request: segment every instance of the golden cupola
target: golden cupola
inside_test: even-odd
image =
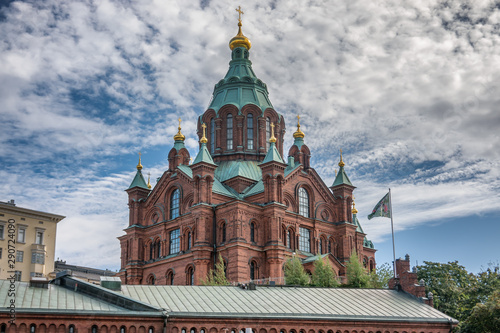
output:
[[[241,15],[245,13],[242,11],[240,6],[235,10],[239,13],[238,26],[238,31],[237,35],[230,40],[229,45],[230,49],[233,50],[234,48],[241,47],[245,47],[248,51],[251,47],[251,43],[249,39],[245,36],[243,35],[241,27],[242,27],[241,19]]]

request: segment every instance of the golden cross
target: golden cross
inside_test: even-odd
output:
[[[297,117],[298,121],[297,126],[300,127],[300,117],[298,114]]]
[[[139,153],[138,153],[140,158],[141,158],[141,154],[142,155],[140,151]]]
[[[241,6],[237,6],[239,7],[236,9],[235,9],[239,14],[239,20],[241,23],[241,15],[245,13],[241,10]]]
[[[205,137],[205,131],[206,127],[207,127],[205,123],[204,123],[201,125],[203,129],[203,137]]]
[[[179,131],[181,128],[181,120],[180,116],[178,120],[179,122]]]
[[[341,148],[340,151],[340,155],[342,161],[342,154],[343,152]]]
[[[272,121],[270,125],[271,127],[271,137],[274,137],[274,128],[275,126],[273,122]]]

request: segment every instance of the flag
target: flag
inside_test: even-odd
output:
[[[374,217],[386,217],[391,218],[390,201],[390,193],[387,193],[376,205],[372,211],[372,212],[369,216],[368,214],[368,219],[372,219]]]

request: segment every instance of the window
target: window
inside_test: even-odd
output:
[[[298,192],[299,200],[299,214],[305,217],[309,217],[309,196],[306,190],[302,187],[300,187]]]
[[[18,229],[18,233],[17,240],[19,243],[25,243],[26,229],[22,227],[19,227]]]
[[[253,221],[250,226],[250,240],[251,242],[255,242],[255,224]]]
[[[193,267],[189,267],[187,271],[187,285],[194,285],[194,272]]]
[[[14,275],[15,281],[21,281],[22,276],[22,272],[20,271],[15,271]]]
[[[74,325],[70,325],[68,331],[68,333],[75,333],[75,329]]]
[[[215,122],[213,117],[210,121],[210,145],[211,153],[213,154],[215,150]]]
[[[180,229],[174,229],[176,230],[170,231],[170,254],[174,254],[179,252],[180,250]]]
[[[39,230],[38,231],[37,229],[36,234],[35,244],[43,245],[44,233],[43,231]]]
[[[250,278],[251,280],[255,280],[255,263],[253,260],[250,265]]]
[[[155,259],[154,258],[154,242],[152,242],[150,243],[149,252],[149,260]]]
[[[125,326],[122,326],[120,329],[120,333],[126,333],[126,329]]]
[[[252,114],[248,114],[247,117],[247,149],[252,150],[254,149],[254,144],[253,136],[254,138],[253,121],[253,116]]]
[[[159,258],[161,257],[161,241],[159,240],[157,240],[156,245],[156,257]]]
[[[0,259],[2,259],[2,248],[0,248]]]
[[[299,243],[299,250],[306,252],[310,252],[310,230],[305,228],[300,227]]]
[[[31,272],[30,275],[30,277],[43,277],[43,273],[35,272]]]
[[[222,243],[225,243],[226,241],[226,224],[224,223],[222,223],[221,228]]]
[[[180,192],[180,190],[179,189],[175,189],[171,195],[170,200],[170,219],[174,219],[178,217],[179,215]]]
[[[267,117],[266,120],[266,151],[268,151],[270,147],[270,143],[269,140],[271,137],[271,128],[270,124],[271,122],[269,117]]]
[[[45,263],[45,257],[44,253],[34,252],[32,252],[32,256],[31,261],[32,264],[40,264],[44,265]]]
[[[289,231],[287,231],[287,238],[286,242],[287,247],[291,249],[291,232]]]
[[[188,232],[187,237],[187,250],[190,250],[192,245],[191,243],[192,241],[191,232]]]
[[[98,332],[98,328],[97,325],[93,325],[91,329],[91,333],[97,333]]]
[[[149,327],[148,332],[149,333],[154,333],[154,328],[153,327]]]
[[[227,150],[232,150],[233,148],[233,118],[231,114],[228,114],[227,117],[227,137],[226,135],[227,143]]]
[[[31,324],[30,327],[30,333],[35,333],[36,331],[36,326],[35,324]]]
[[[25,251],[21,251],[19,249],[16,253],[16,262],[23,262],[24,252]]]
[[[323,254],[323,240],[324,239],[320,238],[319,243],[319,253],[322,254]]]
[[[0,224],[0,240],[3,239],[4,239],[4,232],[5,226],[2,224]]]
[[[166,284],[169,285],[174,285],[174,275],[172,271],[170,271],[167,273],[166,280]]]
[[[328,243],[328,253],[332,253],[332,241],[331,239]]]

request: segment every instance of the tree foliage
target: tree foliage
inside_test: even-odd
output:
[[[311,283],[313,286],[324,287],[337,287],[338,283],[336,278],[335,273],[328,261],[326,262],[318,255],[317,259],[314,263],[314,271],[312,275]]]
[[[354,251],[351,255],[347,264],[346,269],[347,285],[346,283],[345,287],[358,288],[367,288],[372,287],[371,280],[369,275],[367,271],[363,265],[359,260],[357,253]]]
[[[384,263],[371,272],[370,273],[370,279],[371,287],[376,288],[388,288],[388,283],[390,279],[394,276],[393,269],[390,265],[389,263]]]
[[[294,285],[305,286],[309,284],[310,278],[308,274],[305,271],[300,260],[297,256],[295,256],[289,260],[285,264],[285,284],[290,285]]]
[[[478,332],[487,333],[491,333],[500,332],[500,290],[495,290],[490,296],[485,303],[478,303],[473,309],[471,314],[460,326],[460,333],[474,333]]]
[[[230,284],[226,277],[225,271],[225,267],[223,259],[220,253],[219,252],[218,260],[215,267],[215,271],[211,269],[210,270],[206,278],[206,279],[201,281],[202,285],[214,286],[219,285],[228,285]]]

